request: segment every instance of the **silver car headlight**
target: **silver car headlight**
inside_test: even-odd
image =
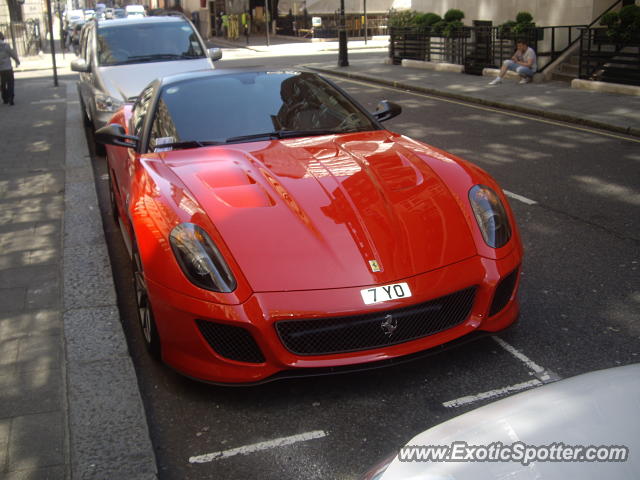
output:
[[[197,286],[207,290],[225,293],[233,292],[237,285],[236,280],[220,252],[208,235],[201,227],[191,223],[183,223],[176,226],[170,233],[170,242],[175,256],[182,270],[190,281]]]
[[[123,101],[120,99],[118,99],[104,94],[98,93],[95,96],[95,103],[97,111],[106,112],[115,112],[123,105]]]
[[[489,187],[482,185],[476,185],[469,190],[469,200],[482,235],[487,245],[493,248],[499,248],[505,245],[509,240],[511,236],[511,229],[508,217],[503,204],[497,194]]]

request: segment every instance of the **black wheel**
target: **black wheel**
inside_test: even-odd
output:
[[[95,153],[100,156],[106,156],[106,149],[105,145],[94,141],[95,149]]]
[[[137,312],[145,344],[147,349],[154,358],[160,360],[161,356],[161,349],[160,340],[148,295],[146,281],[144,277],[143,269],[140,255],[136,244],[134,242],[133,246],[132,257],[133,279],[137,308]]]
[[[91,120],[88,115],[86,108],[86,106],[81,94],[79,92],[80,102],[81,112],[83,123],[84,125],[88,127],[92,126],[92,124]]]
[[[108,179],[109,185],[109,193],[111,210],[111,214],[116,226],[119,226],[119,215],[115,197],[114,186],[112,179],[112,173],[110,169],[108,171],[109,181]]]

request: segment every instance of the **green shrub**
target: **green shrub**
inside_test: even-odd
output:
[[[533,16],[528,12],[519,12],[516,17],[516,23],[521,24],[527,24],[532,23],[533,19]]]
[[[634,4],[625,6],[621,9],[619,13],[619,17],[621,25],[625,27],[632,25],[637,22],[640,17],[640,7]]]
[[[415,21],[417,26],[426,27],[430,27],[435,24],[441,21],[442,19],[440,16],[434,13],[426,13],[424,14],[417,14]]]
[[[457,21],[448,22],[442,32],[443,37],[454,37],[461,33],[465,25],[460,21],[456,20]]]
[[[464,20],[465,15],[464,14],[461,10],[455,9],[451,9],[446,12],[444,16],[444,20],[447,22],[461,22],[463,18]]]
[[[416,25],[416,21],[417,13],[412,10],[398,10],[390,9],[388,16],[388,25],[391,27],[412,27]]]
[[[532,15],[527,12],[519,12],[516,18],[516,21],[508,21],[500,25],[498,32],[499,38],[510,38],[514,39],[519,38],[526,38],[530,40],[533,40],[536,24],[532,21],[533,19]]]
[[[618,13],[614,11],[610,11],[603,15],[600,21],[600,25],[611,27],[615,25],[619,22],[619,17]]]
[[[448,24],[445,20],[441,20],[432,25],[432,30],[433,34],[438,35],[442,35],[444,30]]]
[[[606,35],[614,42],[619,43],[637,42],[640,41],[640,7],[632,4],[622,8],[619,13],[613,12],[609,12],[601,18],[600,24],[607,27]]]

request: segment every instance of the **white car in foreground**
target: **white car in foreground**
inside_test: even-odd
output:
[[[417,435],[393,457],[383,462],[364,475],[363,480],[522,480],[615,479],[640,480],[640,363],[585,374],[553,383],[497,401],[445,422]],[[440,461],[433,459],[442,454]]]

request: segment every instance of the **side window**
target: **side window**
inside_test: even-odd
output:
[[[140,137],[142,136],[142,129],[145,117],[148,111],[153,93],[153,87],[150,86],[143,90],[134,105],[132,113],[130,128],[134,135]]]

